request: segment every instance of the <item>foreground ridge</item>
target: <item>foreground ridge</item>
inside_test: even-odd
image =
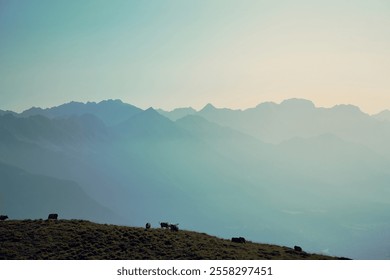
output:
[[[145,228],[102,224],[81,220],[11,220],[0,222],[0,259],[69,259],[73,260],[94,259],[128,259],[132,260],[147,259],[163,260],[186,259],[219,259],[223,260],[242,259],[270,259],[277,260],[300,259],[315,259],[319,260],[334,259],[346,259],[296,251],[292,248],[273,245],[248,242],[244,243],[234,243],[228,240],[192,231],[182,230],[175,232],[169,230],[157,228],[143,229]]]

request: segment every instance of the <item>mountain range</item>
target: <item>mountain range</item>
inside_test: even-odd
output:
[[[352,105],[339,105],[332,108],[317,108],[310,100],[290,99],[279,104],[268,102],[246,110],[219,109],[210,104],[198,111],[191,108],[181,108],[170,111],[150,109],[144,110],[118,100],[82,103],[72,102],[48,109],[32,108],[21,113],[0,110],[0,211],[12,218],[42,218],[50,212],[57,212],[64,217],[136,226],[163,221],[177,223],[190,230],[203,231],[225,238],[244,236],[254,241],[287,245],[300,244],[310,251],[361,259],[390,259],[390,253],[390,148],[390,122],[387,111],[371,116]]]

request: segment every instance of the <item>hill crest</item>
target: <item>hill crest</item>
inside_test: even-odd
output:
[[[0,258],[5,259],[71,259],[75,260],[90,259],[163,259],[167,260],[182,259],[220,259],[224,260],[239,259],[343,259],[335,257],[296,251],[292,248],[266,244],[253,243],[249,241],[245,243],[238,243],[201,233],[185,230],[174,232],[167,229],[153,228],[147,230],[143,228],[102,224],[98,224],[82,220],[10,220],[1,222],[0,233],[0,240],[2,245],[0,249]]]

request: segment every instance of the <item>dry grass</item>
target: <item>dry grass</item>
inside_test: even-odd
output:
[[[167,260],[184,259],[223,259],[227,260],[238,259],[339,259],[328,256],[295,251],[291,248],[272,245],[248,242],[244,244],[233,243],[229,240],[222,239],[202,233],[181,230],[177,232],[161,229],[149,229],[92,223],[88,221],[76,220],[60,220],[56,221],[34,220],[27,220],[19,221],[12,220],[0,222],[0,259],[55,259],[59,260],[110,259],[134,260],[139,259],[163,259]]]

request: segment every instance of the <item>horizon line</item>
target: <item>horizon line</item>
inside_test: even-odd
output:
[[[31,109],[41,109],[46,110],[62,106],[67,104],[76,103],[87,105],[88,103],[97,104],[104,102],[113,101],[111,102],[119,101],[124,104],[134,106],[140,109],[145,110],[152,108],[156,110],[161,110],[167,112],[171,112],[178,109],[192,109],[199,112],[210,106],[216,109],[223,110],[240,111],[244,111],[252,109],[255,109],[263,104],[268,104],[281,105],[289,101],[300,101],[310,103],[312,104],[313,108],[320,109],[331,109],[340,106],[349,106],[357,108],[361,112],[368,115],[372,116],[377,115],[381,113],[386,111],[390,111],[389,109],[383,109],[376,113],[371,114],[364,111],[357,105],[350,103],[342,103],[333,105],[329,107],[321,106],[317,106],[311,99],[292,97],[283,100],[279,102],[273,101],[267,101],[261,102],[256,105],[251,107],[241,108],[218,107],[210,102],[206,103],[203,107],[197,108],[192,107],[194,106],[182,106],[176,107],[172,109],[166,109],[161,107],[151,106],[147,106],[144,108],[141,106],[135,105],[119,98],[102,99],[99,101],[81,101],[73,100],[57,105],[50,106],[46,107],[42,106],[42,107],[34,105],[26,109],[20,110],[16,110],[4,108],[0,108],[0,110],[7,112],[8,111],[19,114]]]

